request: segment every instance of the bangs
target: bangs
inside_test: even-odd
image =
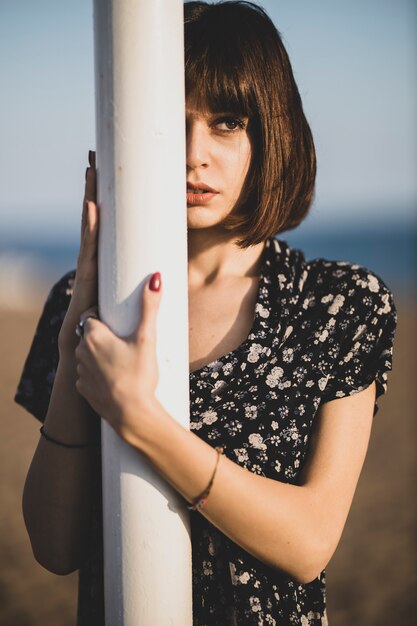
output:
[[[207,14],[204,23],[190,21],[185,23],[185,80],[186,96],[192,100],[198,108],[207,107],[214,112],[232,112],[251,117],[256,113],[256,100],[252,91],[253,80],[243,49],[250,44],[242,39],[242,31],[238,32],[227,19],[211,19]]]
[[[247,131],[251,141],[252,153],[251,164],[241,194],[232,210],[222,223],[223,230],[235,233],[239,247],[254,245],[277,233],[294,228],[304,219],[313,200],[316,169],[316,159],[313,140],[287,54],[279,33],[263,9],[259,5],[246,1],[228,0],[224,2],[185,2],[184,7],[185,62],[185,86],[188,103],[195,105],[197,109],[248,117]]]

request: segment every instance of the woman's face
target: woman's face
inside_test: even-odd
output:
[[[240,195],[251,162],[251,144],[247,130],[248,118],[237,117],[229,112],[214,113],[209,110],[197,109],[188,103],[186,108],[187,152],[187,213],[188,229],[198,229],[216,226],[232,211]]]

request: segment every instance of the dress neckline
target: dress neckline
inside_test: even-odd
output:
[[[278,241],[271,237],[265,240],[265,246],[261,256],[261,265],[255,306],[253,323],[246,339],[237,347],[199,368],[189,371],[190,381],[218,370],[224,366],[233,357],[245,350],[249,344],[258,336],[260,324],[265,318],[269,316],[270,306],[270,289],[271,279],[270,275],[271,261],[271,255],[280,251]]]

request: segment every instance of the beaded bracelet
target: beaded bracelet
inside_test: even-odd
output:
[[[224,450],[222,447],[216,447],[215,449],[217,452],[217,457],[215,467],[213,473],[209,482],[205,490],[193,500],[192,504],[187,507],[190,510],[200,510],[205,507],[216,473],[219,461],[221,454],[223,454]]]
[[[48,434],[45,430],[43,424],[40,429],[40,432],[43,437],[48,441],[57,445],[67,448],[87,448],[96,445],[92,442],[81,444],[66,443],[55,439]]]

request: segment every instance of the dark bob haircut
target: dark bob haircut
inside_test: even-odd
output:
[[[294,228],[304,219],[313,200],[316,169],[315,150],[311,132],[303,111],[301,99],[294,79],[289,59],[278,32],[270,19],[262,8],[250,2],[227,1],[217,3],[189,2],[184,5],[185,19],[185,80],[187,97],[191,97],[197,105],[206,106],[214,112],[228,112],[249,117],[248,130],[252,147],[252,159],[242,193],[235,207],[221,224],[225,229],[236,233],[238,245],[244,248],[261,242],[277,233]]]

